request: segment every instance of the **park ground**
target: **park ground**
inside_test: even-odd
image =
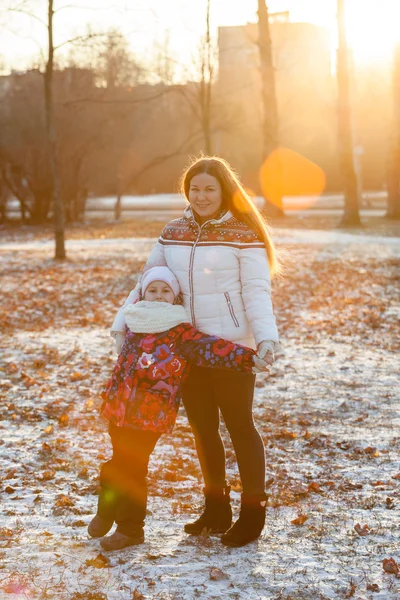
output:
[[[223,548],[217,537],[190,537],[183,533],[183,524],[199,513],[202,483],[192,436],[182,408],[174,434],[162,437],[152,458],[149,479],[150,495],[145,544],[116,553],[102,553],[97,540],[88,540],[85,529],[95,510],[99,464],[111,454],[105,423],[98,417],[99,393],[116,359],[108,328],[120,303],[130,290],[162,224],[149,218],[120,224],[100,223],[67,229],[67,262],[54,262],[50,228],[4,228],[1,233],[0,372],[0,599],[86,600],[178,599],[297,600],[400,600],[400,540],[399,527],[400,485],[400,386],[398,360],[400,345],[400,228],[381,219],[370,220],[363,230],[345,232],[332,229],[333,221],[321,218],[306,221],[296,218],[278,223],[274,234],[278,247],[286,251],[285,277],[273,281],[274,302],[284,353],[267,375],[258,375],[255,402],[255,419],[266,446],[268,495],[267,524],[259,541],[241,549]],[[232,448],[223,428],[227,451],[228,474],[236,515],[240,496],[240,484]]]

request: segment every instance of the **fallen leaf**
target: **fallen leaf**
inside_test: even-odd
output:
[[[63,427],[67,426],[69,421],[69,416],[65,413],[60,416],[59,421],[60,426],[64,426]]]
[[[56,506],[62,508],[66,507],[70,507],[74,505],[74,501],[70,498],[64,495],[60,495],[55,503]]]
[[[216,567],[211,567],[210,570],[210,580],[212,580],[216,581],[229,578],[228,574],[227,574],[218,568]]]
[[[387,497],[385,501],[386,505],[386,508],[391,509],[392,509],[396,506],[395,505],[393,498],[389,497]]]
[[[292,488],[292,492],[294,495],[301,496],[306,496],[309,492],[308,486],[304,485],[306,484],[299,483]]]
[[[316,482],[312,482],[308,484],[308,490],[311,492],[318,493],[322,493],[322,492],[318,483]]]
[[[306,521],[309,518],[305,515],[304,514],[300,515],[291,521],[291,524],[298,526],[302,526]]]
[[[51,447],[48,443],[44,442],[43,441],[42,447],[42,451],[46,453],[52,452],[51,451]]]
[[[370,532],[370,530],[367,524],[364,524],[364,526],[362,528],[359,522],[354,527],[355,531],[361,536],[365,536],[369,534]]]
[[[277,439],[292,440],[296,438],[297,438],[297,433],[288,431],[289,430],[283,429],[275,435],[276,440]]]
[[[71,382],[75,382],[83,380],[88,376],[84,374],[79,372],[76,372],[71,375]]]
[[[55,470],[53,469],[51,470],[47,470],[43,472],[39,479],[43,481],[48,481],[54,478],[55,474]]]
[[[383,569],[385,572],[397,575],[399,572],[399,568],[395,560],[391,557],[388,559],[383,559]]]
[[[104,568],[109,567],[110,561],[109,563],[109,559],[105,556],[103,554],[99,553],[95,558],[91,559],[87,559],[85,562],[86,566],[91,566],[95,568]]]
[[[350,585],[350,589],[345,596],[345,598],[349,598],[353,597],[355,593],[357,588],[356,584],[351,583]]]

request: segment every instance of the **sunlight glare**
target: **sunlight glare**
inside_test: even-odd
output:
[[[383,0],[379,2],[368,0],[362,3],[351,1],[346,3],[348,44],[353,49],[355,61],[363,63],[390,61],[395,46],[400,40],[400,0]]]

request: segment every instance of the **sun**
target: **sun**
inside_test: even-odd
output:
[[[353,50],[355,61],[365,63],[379,63],[390,61],[396,44],[400,42],[400,0],[363,0],[363,2],[348,0],[346,6],[347,35],[349,47]]]

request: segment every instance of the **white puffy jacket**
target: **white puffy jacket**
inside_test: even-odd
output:
[[[173,271],[179,282],[185,307],[190,317],[192,324],[205,333],[215,335],[254,348],[262,341],[270,341],[278,343],[278,334],[271,299],[270,272],[265,247],[254,232],[228,212],[218,219],[208,221],[201,226],[195,221],[189,206],[182,217],[172,221],[165,226],[159,239],[151,251],[144,270],[155,266],[166,265]],[[139,298],[140,281],[119,311],[112,326],[111,335],[124,331],[125,322],[123,308]]]

